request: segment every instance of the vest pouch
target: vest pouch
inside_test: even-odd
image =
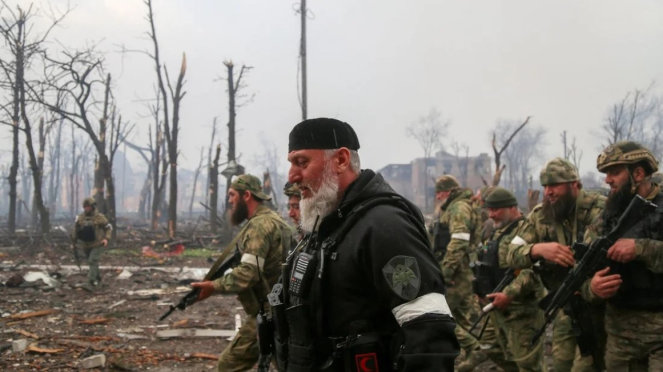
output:
[[[93,225],[84,225],[78,227],[77,236],[78,239],[85,242],[94,242],[96,239],[96,235],[95,230]]]
[[[288,356],[287,367],[287,371],[298,372],[303,372],[314,371],[316,358],[315,350],[312,338],[312,331],[308,306],[300,304],[289,308],[285,310],[288,325],[289,339],[287,347]]]
[[[361,320],[351,323],[352,334],[346,338],[343,348],[343,355],[345,371],[361,372],[368,371],[388,371],[386,356],[386,351],[382,339],[378,333],[369,331],[367,322]]]
[[[492,273],[491,267],[480,261],[474,262],[473,272],[474,270],[474,277],[472,280],[472,286],[473,292],[477,295],[482,298],[491,293],[495,286],[492,282]]]

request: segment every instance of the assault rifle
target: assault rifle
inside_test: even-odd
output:
[[[79,273],[81,270],[80,261],[80,257],[79,257],[76,245],[77,241],[77,240],[70,236],[70,238],[72,242],[72,246],[73,253],[75,260],[75,262],[79,270]]]
[[[545,324],[536,332],[531,341],[531,345],[535,345],[550,323],[554,320],[561,309],[570,304],[571,316],[575,325],[579,326],[581,333],[578,337],[578,345],[583,355],[590,355],[597,344],[582,337],[592,337],[594,332],[590,329],[586,331],[582,329],[591,326],[591,316],[588,320],[588,310],[581,305],[584,301],[575,295],[587,279],[591,279],[596,272],[610,265],[610,261],[607,257],[607,252],[614,243],[645,218],[656,210],[658,206],[637,195],[636,195],[618,221],[617,225],[607,234],[592,241],[589,245],[582,243],[574,243],[572,247],[575,252],[586,250],[579,262],[569,271],[560,287],[555,291],[548,294],[539,305],[544,310],[545,318]]]
[[[205,277],[203,281],[212,281],[221,277],[225,274],[226,271],[233,268],[239,264],[241,260],[241,254],[236,244],[235,247],[228,257],[219,264],[215,263]],[[183,297],[181,299],[177,305],[170,305],[169,310],[160,317],[159,321],[163,320],[174,312],[175,308],[184,311],[189,306],[195,303],[201,291],[199,288],[194,288]]]
[[[472,333],[477,326],[495,307],[492,302],[482,308],[482,311],[478,319],[476,320],[468,331],[469,334],[479,340],[481,339],[489,321],[487,318],[485,322],[482,326],[480,331],[478,335]],[[504,276],[498,284],[491,293],[498,293],[503,291],[515,278],[518,275],[514,269],[511,268],[506,271]]]

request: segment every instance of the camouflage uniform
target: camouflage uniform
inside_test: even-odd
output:
[[[545,322],[543,311],[538,307],[538,303],[545,295],[545,289],[538,275],[531,269],[516,270],[517,277],[501,291],[512,300],[507,309],[494,311],[491,314],[491,320],[496,330],[498,342],[507,360],[516,362],[518,371],[525,372],[541,372],[547,370],[543,357],[543,339],[533,348],[529,345],[535,333]],[[498,255],[500,268],[509,268],[507,257],[509,245],[524,222],[524,218],[512,222],[494,231],[492,238],[499,239]],[[513,199],[513,205],[518,206],[514,195],[502,188],[495,188],[509,194]],[[493,207],[489,198],[485,207],[501,208],[506,206],[497,205]],[[513,222],[518,225],[510,231],[505,233],[510,228]]]
[[[292,237],[290,228],[278,215],[264,204],[260,204],[256,209],[254,214],[240,232],[241,236],[237,240],[237,246],[242,254],[241,263],[229,273],[213,282],[216,292],[223,294],[236,294],[247,316],[235,338],[219,357],[218,370],[226,372],[231,371],[243,371],[250,370],[259,359],[259,350],[257,340],[257,332],[256,317],[260,309],[260,299],[267,303],[266,299],[272,287],[277,281],[280,274],[283,252],[287,252],[290,246]],[[250,190],[254,196],[264,200],[270,197],[260,192],[260,182],[256,177],[249,175],[243,175],[239,178],[245,182],[239,184],[235,183],[231,184],[231,188],[238,190]]]
[[[455,332],[461,347],[465,352],[466,357],[480,349],[480,343],[467,332],[479,315],[479,305],[477,299],[472,290],[472,271],[469,263],[476,260],[476,250],[480,241],[480,219],[472,205],[471,201],[472,191],[468,189],[463,190],[457,187],[457,181],[451,176],[442,176],[436,183],[436,190],[441,191],[451,191],[449,197],[441,207],[441,211],[438,223],[441,228],[448,231],[450,235],[450,240],[446,248],[446,252],[440,264],[447,288],[446,298],[457,326]],[[481,340],[481,344],[496,345],[494,330],[489,326],[486,330]],[[452,190],[443,190],[448,187]]]
[[[608,371],[663,371],[663,311],[639,310],[628,309],[613,303],[608,299],[605,316],[605,325],[607,336],[605,363]],[[644,160],[656,171],[658,164],[652,153],[640,145],[630,141],[624,141],[609,147],[600,155],[597,164],[598,171],[603,172],[612,165],[637,163]],[[636,257],[634,261],[643,266],[643,270],[648,270],[659,274],[663,273],[663,241],[657,240],[636,238]],[[602,236],[607,222],[602,214],[588,230],[585,236],[585,241],[590,242],[597,237]],[[591,301],[599,302],[603,301],[592,292],[590,286],[591,279],[584,284],[582,291],[583,297]],[[647,200],[653,201],[661,192],[659,185],[655,185],[646,197]],[[608,275],[616,273],[610,271]],[[621,286],[629,284],[625,282]]]
[[[102,241],[105,239],[110,242],[112,231],[112,227],[104,215],[100,213],[96,210],[96,203],[93,198],[85,198],[83,206],[90,206],[94,209],[89,213],[84,212],[77,216],[72,234],[72,241],[76,242],[80,241],[88,261],[89,268],[88,277],[88,283],[94,286],[101,282],[102,279],[99,268],[99,261],[104,247]]]
[[[579,190],[576,202],[576,206],[561,225],[543,216],[542,209],[542,204],[537,205],[530,213],[509,246],[507,256],[507,262],[510,267],[523,269],[533,267],[530,251],[536,243],[555,242],[569,247],[574,241],[582,241],[584,233],[594,219],[602,212],[605,202],[605,197],[594,193],[589,193]],[[573,331],[570,318],[561,311],[553,325],[553,356],[555,371],[594,371],[592,356],[582,357],[579,352]],[[579,180],[575,167],[565,159],[556,158],[548,162],[541,172],[541,185],[547,185],[572,182]],[[566,272],[561,266],[544,264],[552,268],[541,273],[544,284],[550,289],[557,289]],[[601,323],[601,309],[595,309],[597,324]],[[561,237],[557,231],[557,227],[561,227]],[[603,345],[598,345],[601,350]]]

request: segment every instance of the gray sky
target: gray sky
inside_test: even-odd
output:
[[[531,114],[533,124],[547,128],[547,154],[562,155],[559,134],[563,129],[576,136],[584,148],[583,171],[592,168],[600,141],[590,133],[603,122],[607,107],[629,91],[663,79],[663,1],[474,1],[308,0],[308,5],[314,15],[308,24],[309,117],[331,116],[351,123],[360,137],[363,167],[377,169],[389,163],[405,163],[423,154],[418,144],[405,136],[405,126],[435,106],[453,122],[446,145],[455,140],[470,144],[470,153],[491,152],[488,133],[498,119],[521,119]],[[226,138],[227,104],[224,82],[214,80],[226,72],[222,62],[228,59],[255,67],[246,79],[248,94],[256,93],[255,100],[238,111],[238,148],[249,171],[263,171],[252,166],[253,153],[259,150],[259,132],[274,140],[286,159],[288,131],[301,119],[296,90],[299,25],[295,1],[253,0],[231,1],[193,0],[155,0],[157,27],[163,59],[173,76],[178,71],[182,52],[186,52],[188,65],[186,91],[181,114],[181,167],[195,168],[201,146],[208,146],[212,118],[218,115]],[[62,27],[52,35],[67,46],[82,46],[87,41],[101,41],[101,47],[109,52],[106,67],[114,76],[122,116],[138,123],[138,137],[146,135],[149,120],[139,118],[148,112],[133,100],[151,98],[155,76],[151,60],[141,54],[119,56],[119,43],[134,49],[151,48],[144,34],[147,29],[146,8],[141,0],[79,0]],[[2,135],[2,144],[9,145],[8,131]],[[64,0],[53,0],[52,4],[65,4]]]

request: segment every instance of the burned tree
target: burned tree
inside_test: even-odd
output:
[[[407,137],[414,139],[418,142],[424,153],[424,161],[427,169],[429,160],[434,150],[442,147],[442,138],[447,134],[450,121],[444,121],[440,112],[433,107],[426,116],[422,116],[412,123],[406,129],[406,133]],[[432,175],[424,174],[425,209],[428,209],[429,205],[428,185],[429,179]]]
[[[155,69],[157,77],[157,85],[163,101],[163,122],[165,138],[167,147],[169,168],[169,194],[168,227],[169,235],[171,238],[175,236],[177,227],[177,197],[178,193],[177,184],[177,159],[179,154],[178,147],[180,104],[186,93],[182,90],[184,83],[184,78],[186,71],[186,54],[183,55],[180,71],[175,85],[175,89],[172,87],[166,66],[163,66],[163,72],[160,58],[159,47],[155,26],[154,15],[151,0],[144,1],[148,8],[148,19],[150,27],[148,34],[153,44],[153,53],[146,53],[151,57],[155,64]],[[169,107],[169,96],[166,89],[167,84],[173,106],[171,123]]]
[[[196,193],[197,183],[200,174],[203,166],[204,156],[203,158],[204,151],[204,147],[201,147],[199,164],[195,171],[194,180],[192,187],[191,198],[189,206],[189,218],[193,218],[193,207]]]
[[[221,149],[221,145],[217,145],[214,159],[212,163],[209,168],[208,174],[209,182],[209,202],[210,218],[210,222],[212,233],[216,234],[218,227],[219,223],[218,214],[218,174],[219,160]]]
[[[12,126],[12,160],[8,176],[10,185],[9,222],[9,230],[13,235],[16,225],[17,181],[19,162],[19,130],[24,133],[34,185],[34,201],[33,207],[40,215],[40,228],[43,234],[48,234],[50,228],[49,213],[43,202],[41,173],[42,169],[38,167],[38,162],[32,139],[32,128],[28,113],[29,101],[27,95],[29,81],[26,77],[26,71],[32,64],[35,58],[42,50],[43,44],[52,29],[61,22],[69,10],[59,15],[50,14],[50,26],[41,35],[31,36],[32,26],[31,20],[38,13],[31,3],[26,9],[18,5],[14,12],[4,0],[0,4],[0,34],[11,58],[7,59],[0,59],[0,68],[4,76],[0,82],[0,88],[8,90],[11,100],[9,104],[0,106],[8,115],[11,119],[11,123],[4,123]]]
[[[529,121],[531,117],[529,115],[523,123],[518,126],[501,144],[498,151],[497,138],[497,134],[498,130],[493,131],[493,135],[492,142],[491,142],[494,153],[495,168],[495,172],[492,183],[493,186],[498,186],[500,182],[502,174],[506,166],[502,164],[501,159],[503,154],[513,140],[516,135],[525,127]]]

